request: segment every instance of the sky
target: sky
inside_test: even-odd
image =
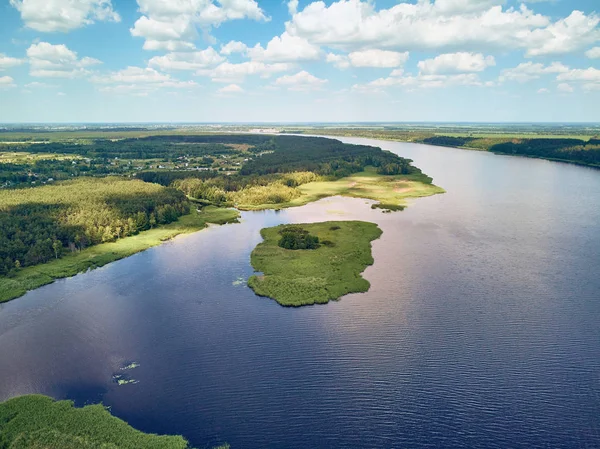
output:
[[[367,122],[600,122],[600,0],[428,0],[394,1],[344,0],[332,1],[289,0],[0,0],[0,122]]]

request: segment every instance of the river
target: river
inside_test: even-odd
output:
[[[221,226],[183,237],[88,273],[55,282],[0,306],[0,400],[32,392],[74,400],[79,404],[102,401],[118,416],[146,432],[182,434],[198,449],[228,441],[233,449],[390,448],[599,448],[600,439],[600,171],[567,164],[422,145],[350,138],[343,141],[379,146],[412,159],[448,193],[413,201],[405,211],[387,214],[371,209],[368,200],[332,198],[281,212],[244,212],[241,224]],[[281,223],[358,219],[379,223],[384,235],[372,244],[375,263],[363,274],[373,284],[369,293],[349,295],[331,304],[292,309],[255,295],[242,281],[252,274],[248,255],[260,240],[259,229]],[[141,366],[126,372],[138,383],[119,386],[111,377],[132,361]]]

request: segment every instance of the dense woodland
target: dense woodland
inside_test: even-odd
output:
[[[368,166],[375,166],[380,174],[412,174],[420,171],[410,165],[411,161],[374,147],[344,144],[333,139],[289,136],[217,134],[197,136],[175,135],[116,140],[99,139],[91,142],[58,142],[10,145],[10,152],[0,153],[0,180],[6,185],[0,192],[0,276],[21,268],[45,262],[69,251],[78,251],[88,246],[119,239],[162,224],[170,223],[189,211],[191,200],[201,204],[230,205],[282,204],[301,196],[297,186],[321,179],[337,179],[363,170]],[[130,169],[145,160],[177,161],[167,168],[135,171]],[[203,161],[209,165],[202,169],[180,169]],[[40,179],[48,180],[48,184],[40,186]]]
[[[181,215],[189,212],[189,204],[183,193],[177,190],[139,181],[111,177],[102,179],[82,178],[53,185],[23,189],[0,189],[0,274],[6,274],[14,269],[38,264],[60,256],[65,251],[77,251],[91,245],[115,240],[156,226],[174,221]]]
[[[572,161],[592,165],[600,165],[600,140],[596,139],[592,139],[586,142],[578,139],[528,139],[526,140],[519,140],[493,145],[490,149],[490,151],[497,153],[555,159]]]

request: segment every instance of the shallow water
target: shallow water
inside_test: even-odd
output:
[[[102,401],[117,415],[143,431],[183,434],[198,448],[225,441],[238,448],[600,448],[600,171],[565,164],[420,145],[359,139],[342,140],[377,145],[411,159],[449,193],[415,201],[403,212],[387,214],[371,209],[368,201],[338,197],[281,212],[243,212],[243,223],[212,228],[171,242],[88,273],[53,283],[0,307],[0,400],[25,393],[41,393],[82,403]],[[329,305],[289,309],[256,295],[238,280],[253,274],[248,255],[260,240],[259,229],[281,223],[357,219],[377,222],[385,233],[373,245],[375,264],[364,273],[373,286],[368,293],[351,295]],[[111,377],[133,360],[141,365],[126,372],[137,384],[117,385]]]

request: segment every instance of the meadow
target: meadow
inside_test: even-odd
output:
[[[381,236],[382,232],[376,224],[357,221],[331,222],[292,225],[307,231],[312,235],[318,237],[320,245],[317,249],[294,250],[282,248],[279,244],[281,233],[288,225],[282,225],[261,230],[264,241],[255,248],[251,255],[251,264],[258,273],[249,278],[248,284],[258,295],[274,299],[283,306],[300,306],[325,303],[336,300],[349,293],[367,292],[371,284],[360,275],[366,267],[375,263],[371,254],[371,242]]]

